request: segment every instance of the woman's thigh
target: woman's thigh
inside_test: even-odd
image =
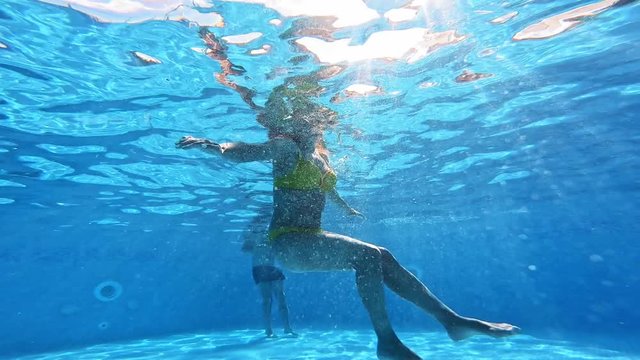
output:
[[[262,297],[264,301],[266,301],[271,300],[273,288],[271,282],[261,282],[257,284],[260,291]]]
[[[327,232],[319,234],[291,233],[283,234],[273,241],[273,248],[279,261],[288,269],[294,271],[323,271],[352,270],[357,262],[370,258],[379,257],[380,252],[377,246],[352,238],[343,235]]]
[[[283,281],[281,280],[277,280],[272,282],[272,285],[273,293],[280,303],[281,302],[283,301],[285,297],[284,294],[284,290]]]

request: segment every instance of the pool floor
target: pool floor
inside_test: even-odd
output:
[[[371,331],[324,331],[300,329],[298,337],[280,336],[276,338],[265,338],[259,330],[242,330],[226,332],[204,333],[174,335],[166,337],[96,345],[67,351],[25,356],[17,359],[23,360],[54,359],[202,359],[248,360],[253,359],[307,359],[338,360],[375,359],[375,339]],[[528,359],[532,360],[585,359],[600,359],[619,360],[640,359],[639,355],[632,355],[612,350],[591,347],[569,342],[538,339],[527,335],[520,335],[507,339],[472,338],[460,343],[451,342],[443,332],[400,332],[400,336],[404,342],[425,359],[459,360],[472,359]]]

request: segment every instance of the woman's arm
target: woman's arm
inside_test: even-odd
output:
[[[335,188],[330,191],[327,194],[329,198],[330,199],[335,203],[345,210],[349,215],[358,216],[364,218],[364,215],[350,206],[339,194]]]
[[[250,144],[239,142],[227,143],[220,144],[216,147],[207,148],[208,151],[218,153],[227,159],[237,162],[245,162],[271,160],[273,157],[272,145],[270,142],[259,144]]]
[[[176,143],[176,147],[182,149],[194,149],[196,148],[211,154],[217,155],[235,162],[243,162],[260,161],[273,159],[275,150],[279,147],[272,141],[259,144],[249,144],[240,142],[219,144],[203,138],[198,138],[190,136],[184,136]]]

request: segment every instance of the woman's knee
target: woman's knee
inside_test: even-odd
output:
[[[373,246],[367,246],[360,249],[357,254],[354,258],[354,267],[356,271],[361,270],[367,270],[373,268],[380,268],[382,260],[382,253],[380,248]]]
[[[379,247],[379,250],[381,254],[381,261],[384,263],[397,262],[397,261],[391,252],[387,249],[383,247]]]

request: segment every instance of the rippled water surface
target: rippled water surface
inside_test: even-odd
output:
[[[341,70],[320,81],[325,90],[320,101],[340,113],[338,124],[325,135],[339,179],[338,191],[367,217],[354,223],[329,207],[322,226],[382,244],[454,306],[466,312],[516,322],[535,335],[563,340],[589,334],[617,340],[598,343],[616,353],[572,350],[573,343],[539,343],[529,337],[500,344],[482,356],[483,341],[462,347],[443,347],[435,358],[631,358],[638,347],[624,337],[640,334],[638,251],[637,242],[640,196],[640,126],[640,4],[634,1],[353,1],[65,0],[27,1],[0,1],[0,287],[0,349],[0,354],[22,354],[205,329],[260,328],[247,259],[237,249],[248,222],[271,202],[271,167],[269,163],[231,164],[200,153],[175,150],[174,142],[186,133],[222,141],[262,142],[268,137],[244,95],[263,107],[271,90],[293,76],[309,74],[325,66]],[[287,281],[297,324],[334,328],[327,341],[336,341],[353,325],[367,327],[350,275],[292,275]],[[256,343],[256,353],[275,359],[278,352],[310,351],[317,344],[310,333],[292,343]],[[420,329],[427,321],[394,299],[388,302],[400,328]],[[120,300],[102,304],[91,295],[97,283],[115,280],[125,288]],[[344,346],[355,355],[300,355],[296,358],[366,358],[373,345],[368,337],[363,350]],[[203,40],[203,30],[216,35],[226,49],[217,57]],[[426,355],[445,339],[435,338],[419,350]],[[253,349],[230,349],[225,358],[240,358]],[[158,348],[167,349],[172,340],[159,339]],[[171,358],[190,357],[173,348]],[[255,334],[233,333],[250,342]],[[532,357],[533,348],[549,355]],[[90,349],[77,355],[93,358]]]

